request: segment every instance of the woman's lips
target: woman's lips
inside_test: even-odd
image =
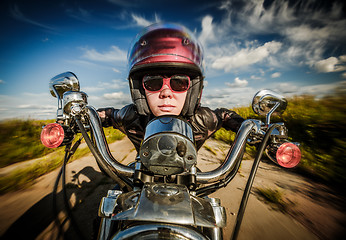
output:
[[[160,105],[158,106],[160,110],[164,112],[168,112],[172,111],[175,107],[175,106],[168,104],[163,104],[165,105]]]

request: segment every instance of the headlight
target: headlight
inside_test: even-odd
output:
[[[197,157],[197,151],[193,141],[194,141],[193,132],[189,123],[174,116],[163,116],[153,120],[147,125],[144,140],[141,146],[140,153],[141,160],[146,168],[156,174],[163,175],[167,175],[178,174],[188,170],[196,163]]]

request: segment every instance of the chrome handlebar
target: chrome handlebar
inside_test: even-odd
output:
[[[225,177],[228,173],[232,171],[233,169],[241,159],[242,150],[250,133],[260,133],[261,129],[261,122],[257,120],[245,120],[241,126],[237,134],[233,145],[230,150],[225,161],[221,166],[214,170],[206,172],[196,172],[196,178],[197,182],[202,183],[210,183],[215,182]],[[133,176],[135,170],[118,162],[111,154],[103,132],[101,123],[97,111],[92,107],[88,105],[88,114],[90,121],[90,128],[92,132],[95,137],[96,146],[101,155],[103,159],[105,164],[111,169],[117,173],[127,177]]]
[[[223,164],[216,169],[208,172],[197,172],[196,180],[200,183],[210,183],[215,182],[223,178],[234,169],[238,161],[241,161],[241,155],[245,144],[248,137],[251,132],[257,133],[261,130],[261,125],[259,121],[249,119],[251,120],[245,120],[242,124],[236,136],[233,144],[227,155],[226,159]]]
[[[90,121],[91,129],[92,132],[95,137],[95,141],[97,149],[98,150],[102,157],[103,162],[113,171],[120,175],[128,177],[132,177],[135,171],[134,168],[129,167],[122,164],[117,161],[112,155],[109,149],[108,145],[106,141],[99,116],[94,107],[88,106],[88,110],[87,113],[89,117]]]
[[[248,139],[250,134],[257,135],[263,135],[263,130],[261,130],[263,123],[257,120],[250,119],[244,121],[241,126],[236,136],[233,144],[226,157],[224,163],[217,168],[211,171],[205,172],[196,172],[196,178],[197,182],[203,184],[216,182],[226,177],[237,165],[241,160],[242,156],[243,150]],[[124,165],[117,161],[112,155],[110,151],[105,137],[100,119],[98,114],[94,107],[90,106],[86,106],[87,110],[82,112],[88,116],[90,123],[90,129],[95,139],[95,144],[98,152],[100,153],[102,162],[106,166],[118,175],[121,175],[125,177],[133,177],[135,172],[134,168]]]

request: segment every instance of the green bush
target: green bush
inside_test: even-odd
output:
[[[346,95],[337,95],[333,97],[327,97],[316,101],[312,96],[303,96],[290,99],[287,111],[283,114],[282,118],[288,128],[293,141],[301,142],[302,158],[301,163],[299,167],[302,171],[313,174],[319,178],[331,182],[344,183],[346,179],[346,160],[345,156],[346,138],[344,133],[346,132]]]
[[[107,128],[104,128],[104,132],[106,137],[107,143],[109,144],[118,140],[119,140],[123,139],[126,135],[120,131],[111,127]]]
[[[41,131],[43,126],[48,124],[54,122],[53,120],[11,120],[9,121],[0,122],[0,133],[1,137],[0,144],[0,167],[4,167],[15,163],[41,157],[46,155],[57,150],[58,149],[51,149],[46,147],[41,143],[40,138]],[[125,135],[118,130],[111,128],[104,129],[107,141],[109,143],[122,139]]]
[[[51,149],[44,147],[40,141],[41,126],[42,126],[54,121],[40,121],[26,120],[24,121],[18,120],[9,121],[0,123],[0,128],[2,137],[0,146],[1,152],[1,167],[3,167],[20,161],[24,161],[44,156],[44,160],[36,162],[26,167],[17,169],[4,176],[0,176],[0,194],[19,189],[32,184],[35,179],[61,166],[63,160],[65,147],[62,147]],[[125,135],[118,130],[112,128],[104,129],[107,141],[109,144],[117,140],[122,139]],[[79,147],[73,156],[71,161],[79,158],[91,152],[87,146],[83,148]],[[81,136],[80,132],[75,138],[74,142]],[[46,155],[51,152],[53,154]]]
[[[0,132],[1,136],[0,145],[0,168],[17,162],[28,160],[34,158],[43,156],[49,153],[54,151],[43,146],[40,140],[40,135],[42,126],[53,121],[47,121],[21,120],[10,120],[12,121],[0,122]]]
[[[298,166],[297,170],[301,172],[328,182],[342,184],[346,181],[346,158],[345,160],[346,139],[345,135],[346,129],[346,94],[337,94],[334,96],[316,100],[314,96],[301,96],[288,99],[288,107],[282,116],[273,116],[271,122],[284,122],[288,130],[290,141],[301,143],[302,158],[301,162]],[[229,143],[233,142],[235,134],[222,128],[214,134],[214,138]],[[265,117],[260,117],[254,114],[250,106],[248,107],[232,109],[246,119],[260,119],[264,121]]]

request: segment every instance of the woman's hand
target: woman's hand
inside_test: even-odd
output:
[[[106,116],[104,109],[103,111],[98,111],[98,114],[101,119],[104,119]]]

